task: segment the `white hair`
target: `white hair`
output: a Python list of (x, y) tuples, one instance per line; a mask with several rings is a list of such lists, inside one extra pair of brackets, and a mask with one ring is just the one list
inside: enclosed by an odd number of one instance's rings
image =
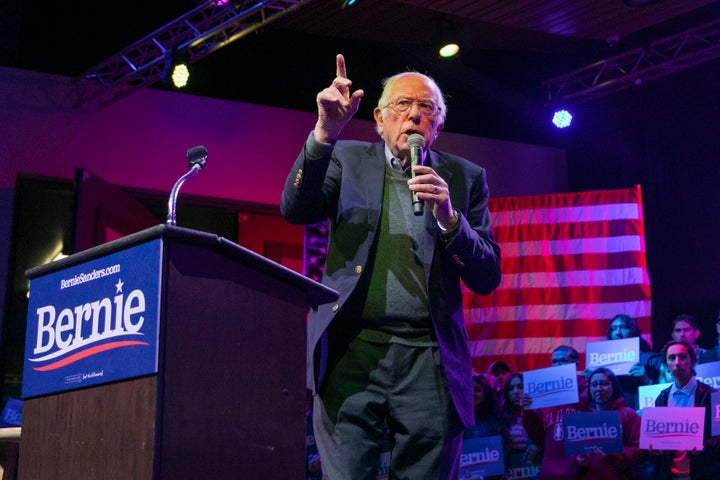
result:
[[(433, 78), (416, 71), (400, 72), (382, 81), (383, 90), (376, 106), (381, 110), (380, 116), (384, 116), (385, 110), (390, 100), (390, 92), (395, 81), (409, 75), (413, 75), (421, 77), (429, 86), (436, 98), (434, 100), (439, 108), (438, 119), (444, 124), (447, 112), (446, 102), (442, 91)], [(376, 128), (380, 134), (379, 128)]]

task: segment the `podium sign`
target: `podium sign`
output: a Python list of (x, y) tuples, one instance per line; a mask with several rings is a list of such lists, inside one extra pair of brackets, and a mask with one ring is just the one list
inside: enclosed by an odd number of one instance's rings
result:
[(28, 312), (22, 395), (25, 398), (157, 373), (158, 369), (158, 329), (160, 314), (160, 300), (162, 239), (158, 239), (37, 278), (32, 279)]
[(336, 300), (339, 293), (217, 235), (163, 224), (25, 272), (32, 285), (24, 385), (23, 420), (17, 480), (56, 479), (100, 480), (122, 478), (149, 480), (257, 478), (259, 471), (265, 480), (305, 478), (307, 466), (303, 436), (307, 391), (305, 386), (306, 318), (308, 307)]

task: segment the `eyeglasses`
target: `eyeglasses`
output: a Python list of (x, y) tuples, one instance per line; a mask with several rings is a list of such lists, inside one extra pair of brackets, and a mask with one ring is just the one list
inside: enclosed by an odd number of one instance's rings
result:
[(603, 387), (603, 388), (607, 387), (611, 385), (611, 382), (607, 381), (598, 381), (590, 383), (590, 387), (592, 388), (596, 388)]
[(424, 116), (431, 117), (439, 114), (442, 109), (430, 100), (415, 100), (407, 98), (400, 98), (385, 105), (385, 107), (389, 107), (398, 113), (406, 113), (416, 104), (421, 112)]

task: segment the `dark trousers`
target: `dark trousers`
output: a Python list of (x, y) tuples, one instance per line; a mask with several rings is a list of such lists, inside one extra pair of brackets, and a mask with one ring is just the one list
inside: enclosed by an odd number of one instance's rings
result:
[(376, 478), (385, 432), (389, 432), (390, 462), (389, 479), (430, 480), (457, 479), (463, 429), (448, 390), (437, 347), (422, 347), (397, 344), (378, 344), (352, 339), (330, 360), (327, 378), (314, 401), (314, 433), (320, 454), (324, 478), (331, 480), (370, 480)]

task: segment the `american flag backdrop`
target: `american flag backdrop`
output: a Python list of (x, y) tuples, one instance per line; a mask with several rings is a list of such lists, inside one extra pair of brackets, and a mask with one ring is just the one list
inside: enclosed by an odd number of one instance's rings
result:
[[(514, 371), (525, 371), (549, 366), (551, 350), (562, 344), (571, 345), (581, 354), (580, 370), (585, 363), (584, 355), (586, 342), (605, 340), (609, 320), (619, 312), (635, 317), (646, 341), (650, 342), (650, 286), (646, 268), (641, 189), (637, 186), (627, 189), (498, 198), (491, 199), (490, 204), (494, 237), (501, 247), (503, 280), (498, 289), (490, 296), (480, 296), (464, 289), (464, 310), (475, 371), (485, 372), (494, 360), (505, 360)], [(305, 275), (320, 281), (326, 253), (327, 224), (323, 223), (306, 227)]]
[(646, 266), (641, 189), (637, 186), (628, 189), (501, 198), (491, 199), (490, 206), (494, 235), (501, 247), (503, 280), (494, 294), (483, 297), (464, 290), (464, 308), (473, 357), (473, 368), (479, 372), (486, 372), (492, 361), (505, 360), (514, 371), (525, 371), (549, 366), (551, 350), (562, 344), (572, 346), (581, 354), (580, 369), (585, 365), (585, 343), (606, 339), (606, 328), (615, 314), (624, 313), (636, 318), (644, 339), (650, 343), (650, 286)]

